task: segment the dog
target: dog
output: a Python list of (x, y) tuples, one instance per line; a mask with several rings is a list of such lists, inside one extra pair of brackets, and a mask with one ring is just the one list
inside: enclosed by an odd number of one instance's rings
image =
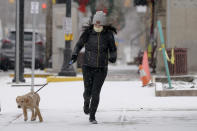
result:
[(37, 116), (38, 116), (40, 122), (43, 122), (43, 119), (41, 115), (39, 107), (40, 97), (38, 93), (31, 92), (22, 96), (18, 96), (16, 97), (16, 101), (18, 108), (22, 108), (24, 117), (24, 121), (27, 121), (28, 117), (27, 116), (27, 109), (30, 109), (32, 113), (31, 120), (31, 121), (35, 121)]

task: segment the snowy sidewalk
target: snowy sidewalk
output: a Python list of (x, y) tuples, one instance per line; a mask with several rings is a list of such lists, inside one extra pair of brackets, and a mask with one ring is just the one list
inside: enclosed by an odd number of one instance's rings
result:
[[(29, 121), (25, 122), (23, 120), (23, 116), (17, 118), (22, 112), (22, 110), (17, 108), (15, 100), (16, 96), (25, 94), (30, 91), (30, 87), (12, 87), (10, 83), (12, 79), (6, 76), (0, 78), (1, 87), (0, 88), (0, 95), (2, 110), (0, 113), (0, 131), (27, 131), (25, 130), (33, 131), (61, 131), (65, 130), (72, 131), (88, 131), (92, 130), (97, 131), (144, 131), (177, 131), (196, 131), (197, 127), (197, 97), (155, 97), (155, 88), (144, 88), (140, 87), (141, 83), (140, 81), (106, 81), (103, 86), (100, 103), (97, 114), (98, 125), (91, 125), (88, 121), (88, 116), (84, 115), (82, 111), (83, 103), (83, 82), (70, 82), (50, 83), (39, 92), (41, 99), (40, 107), (44, 122), (40, 123), (37, 121), (33, 122)], [(44, 84), (47, 80), (43, 78), (36, 78), (35, 84)], [(28, 83), (31, 79), (26, 79)], [(40, 87), (35, 87), (36, 91)]]
[(32, 131), (196, 131), (197, 127), (196, 123), (197, 121), (197, 111), (140, 111), (131, 111), (125, 112), (125, 117), (122, 116), (122, 112), (116, 111), (100, 112), (99, 110), (97, 117), (99, 121), (98, 125), (93, 125), (87, 122), (88, 117), (81, 112), (71, 111), (60, 110), (62, 109), (56, 110), (51, 109), (49, 110), (42, 110), (42, 114), (45, 119), (43, 123), (27, 121), (28, 122), (24, 122), (22, 117), (5, 126), (1, 127), (0, 128), (1, 131), (27, 131), (25, 130)]

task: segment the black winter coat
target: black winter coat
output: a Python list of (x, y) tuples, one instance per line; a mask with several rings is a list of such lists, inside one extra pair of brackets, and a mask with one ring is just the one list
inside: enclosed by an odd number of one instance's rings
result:
[(104, 27), (103, 31), (98, 33), (94, 31), (93, 26), (93, 25), (88, 26), (90, 27), (86, 27), (86, 28), (80, 37), (75, 47), (72, 55), (78, 56), (78, 54), (83, 47), (85, 46), (84, 63), (82, 64), (87, 66), (94, 67), (107, 67), (108, 65), (108, 60), (113, 63), (115, 63), (117, 56), (117, 49), (115, 43), (113, 32), (117, 33), (116, 32), (115, 28), (114, 28), (110, 26), (104, 26)]

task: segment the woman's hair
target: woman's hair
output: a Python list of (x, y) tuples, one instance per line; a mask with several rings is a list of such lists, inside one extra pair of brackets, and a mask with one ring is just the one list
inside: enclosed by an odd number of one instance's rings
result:
[(82, 31), (85, 32), (93, 29), (93, 25), (91, 21), (90, 20), (87, 24), (87, 25), (82, 26)]

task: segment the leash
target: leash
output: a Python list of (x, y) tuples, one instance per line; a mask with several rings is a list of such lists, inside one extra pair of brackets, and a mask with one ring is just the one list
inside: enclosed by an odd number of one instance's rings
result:
[(48, 83), (45, 83), (42, 87), (38, 89), (35, 93), (39, 92), (42, 88), (46, 86)]
[(4, 129), (8, 127), (9, 126), (23, 115), (22, 113), (20, 114), (19, 114), (13, 119), (9, 121), (7, 121), (9, 122), (4, 125), (6, 126), (4, 126), (0, 129)]

